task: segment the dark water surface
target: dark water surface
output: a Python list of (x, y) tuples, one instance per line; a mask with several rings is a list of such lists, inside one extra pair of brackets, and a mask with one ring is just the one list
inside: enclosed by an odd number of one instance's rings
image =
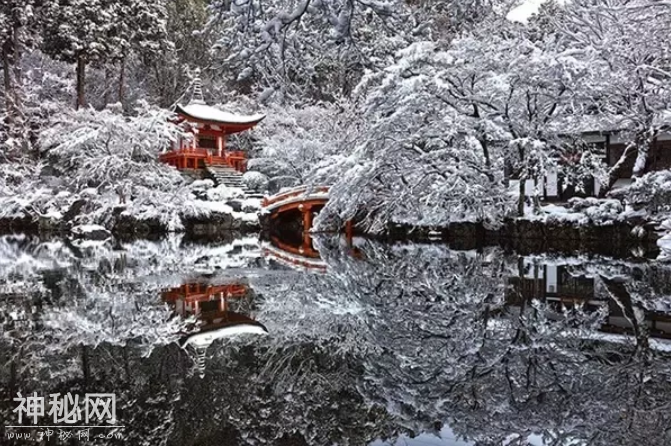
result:
[[(0, 378), (2, 433), (0, 444), (37, 444), (33, 418), (18, 424), (16, 395), (114, 393), (118, 428), (93, 429), (89, 441), (53, 436), (41, 444), (206, 445), (553, 445), (671, 445), (671, 267), (646, 259), (616, 259), (587, 254), (522, 256), (493, 247), (462, 252), (443, 245), (385, 244), (360, 239), (351, 246), (339, 238), (318, 238), (301, 245), (280, 241), (261, 242), (253, 236), (206, 244), (172, 238), (160, 241), (90, 242), (0, 236)], [(33, 435), (30, 440), (16, 440), (16, 433)], [(37, 424), (54, 424), (46, 415)]]

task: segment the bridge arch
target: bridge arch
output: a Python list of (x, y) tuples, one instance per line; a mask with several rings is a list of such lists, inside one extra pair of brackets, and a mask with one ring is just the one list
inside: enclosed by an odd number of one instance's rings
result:
[(313, 212), (317, 209), (322, 207), (328, 202), (330, 188), (327, 186), (300, 186), (282, 192), (275, 195), (264, 198), (262, 205), (264, 209), (269, 215), (270, 219), (273, 220), (292, 211), (298, 211), (302, 215), (303, 229), (306, 232), (310, 230), (312, 226)]

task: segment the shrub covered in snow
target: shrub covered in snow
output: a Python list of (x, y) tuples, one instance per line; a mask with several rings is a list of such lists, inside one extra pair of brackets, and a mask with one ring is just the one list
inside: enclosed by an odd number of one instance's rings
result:
[(250, 189), (255, 191), (260, 192), (267, 190), (269, 181), (268, 177), (262, 173), (253, 171), (247, 171), (243, 176), (243, 180), (246, 186)]
[(610, 195), (621, 199), (637, 207), (643, 207), (651, 213), (662, 213), (671, 212), (671, 170), (663, 170), (665, 171), (652, 172), (635, 179), (631, 185), (612, 191)]
[(230, 199), (239, 198), (244, 196), (244, 192), (241, 188), (229, 187), (224, 185), (220, 185), (215, 188), (213, 188), (207, 191), (207, 199), (210, 201), (225, 201)]
[(569, 200), (569, 203), (572, 211), (584, 214), (591, 222), (601, 223), (611, 221), (618, 220), (625, 209), (621, 202), (619, 200), (611, 199), (599, 199), (592, 197), (586, 198), (573, 198)]
[(156, 222), (169, 230), (181, 230), (184, 217), (203, 217), (211, 214), (214, 210), (198, 198), (220, 201), (243, 196), (242, 189), (214, 188), (211, 180), (196, 181), (190, 184), (178, 171), (157, 161), (159, 153), (181, 134), (181, 129), (169, 121), (170, 113), (150, 107), (142, 107), (136, 116), (129, 117), (111, 110), (96, 111), (91, 109), (64, 112), (54, 116), (53, 120), (40, 136), (41, 149), (47, 160), (47, 164), (26, 165), (15, 163), (0, 164), (0, 218), (46, 218), (58, 221), (66, 220), (73, 225), (99, 225), (110, 229), (119, 218), (129, 217), (135, 220)]
[(207, 199), (207, 192), (214, 187), (214, 182), (210, 179), (205, 179), (203, 180), (198, 180), (194, 181), (189, 185), (189, 189), (192, 194), (197, 198), (202, 199)]

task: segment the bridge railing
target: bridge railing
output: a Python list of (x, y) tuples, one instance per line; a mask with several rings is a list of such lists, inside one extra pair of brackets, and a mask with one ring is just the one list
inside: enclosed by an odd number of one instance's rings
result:
[(289, 190), (263, 199), (262, 206), (265, 207), (288, 200), (292, 198), (308, 195), (311, 193), (328, 193), (331, 187), (327, 186), (299, 186)]

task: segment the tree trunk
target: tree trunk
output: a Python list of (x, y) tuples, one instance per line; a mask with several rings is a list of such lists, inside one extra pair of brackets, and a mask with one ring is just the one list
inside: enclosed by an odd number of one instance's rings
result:
[(21, 33), (21, 25), (14, 25), (12, 33), (13, 65), (13, 69), (12, 98), (14, 105), (14, 111), (16, 114), (16, 119), (21, 119), (21, 101), (19, 88), (21, 88), (21, 80), (22, 76), (21, 69), (21, 56), (22, 50), (20, 37)]
[(626, 163), (636, 152), (634, 144), (630, 144), (625, 147), (625, 149), (620, 157), (613, 167), (609, 169), (608, 176), (608, 182), (605, 187), (601, 188), (599, 192), (599, 196), (603, 198), (611, 189), (615, 183), (619, 178)]
[(87, 390), (89, 385), (90, 379), (90, 369), (88, 349), (87, 346), (81, 346), (81, 363), (82, 371), (84, 382), (84, 389)]
[(83, 56), (79, 55), (77, 62), (77, 67), (76, 71), (77, 77), (77, 94), (76, 109), (86, 106), (85, 89), (86, 83), (85, 74), (86, 62)]
[(111, 77), (110, 68), (107, 66), (105, 66), (105, 84), (104, 97), (104, 101), (105, 105), (109, 104), (110, 98), (110, 91)]
[(520, 175), (519, 184), (519, 188), (518, 211), (518, 216), (522, 217), (524, 216), (525, 202), (525, 193), (526, 179), (526, 175)]
[(119, 84), (118, 87), (118, 102), (123, 106), (124, 99), (125, 93), (125, 76), (126, 60), (124, 55), (121, 59), (120, 64)]
[(638, 152), (637, 156), (632, 173), (632, 177), (639, 177), (643, 175), (646, 171), (646, 167), (647, 167), (650, 149), (652, 149), (657, 136), (648, 135), (644, 137), (637, 138), (637, 144)]
[(491, 163), (489, 149), (488, 143), (486, 135), (482, 134), (478, 139), (481, 145), (485, 162), (485, 166), (486, 166), (488, 170), (491, 166)]
[(15, 117), (13, 85), (11, 75), (10, 48), (9, 42), (6, 42), (2, 47), (2, 57), (4, 85), (5, 104), (8, 117), (8, 124), (11, 125)]
[(13, 144), (6, 155), (11, 158), (20, 157), (22, 152), (29, 150), (29, 142), (23, 133), (23, 122), (21, 112), (19, 88), (20, 87), (21, 71), (20, 63), (21, 51), (21, 43), (19, 38), (21, 31), (20, 26), (16, 25), (11, 29), (11, 38), (6, 41), (2, 47), (2, 60), (4, 77), (5, 99), (7, 118), (7, 127), (8, 133), (15, 141), (19, 141), (21, 145)]

